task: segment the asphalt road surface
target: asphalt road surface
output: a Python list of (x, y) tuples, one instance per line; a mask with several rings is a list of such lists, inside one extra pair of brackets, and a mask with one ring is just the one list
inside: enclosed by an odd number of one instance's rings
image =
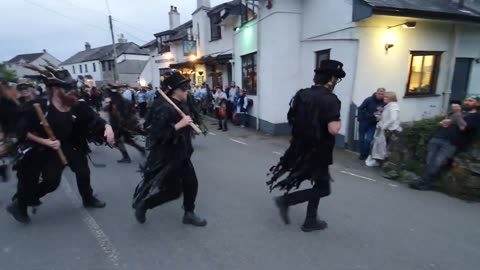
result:
[(93, 159), (106, 163), (108, 167), (101, 169), (92, 168), (93, 185), (97, 195), (108, 203), (105, 209), (85, 210), (81, 205), (73, 174), (67, 168), (60, 188), (43, 199), (44, 204), (32, 218), (32, 224), (26, 226), (16, 223), (4, 209), (15, 189), (15, 180), (0, 186), (0, 270), (112, 270), (193, 269), (197, 270), (228, 269), (255, 269), (302, 270), (317, 269), (340, 270), (361, 269), (390, 270), (436, 269), (453, 270), (480, 270), (480, 205), (459, 200), (434, 192), (413, 191), (400, 184), (383, 179), (370, 171), (356, 165), (342, 153), (336, 154), (336, 164), (332, 167), (333, 191), (330, 197), (321, 200), (319, 211), (320, 217), (329, 223), (329, 229), (320, 232), (303, 233), (300, 229), (306, 210), (306, 205), (293, 206), (290, 212), (292, 224), (288, 226), (282, 223), (266, 185), (266, 172), (278, 159), (287, 146), (287, 140), (253, 133), (243, 129), (234, 129), (225, 133), (216, 131), (212, 125), (212, 132), (206, 137), (200, 137), (194, 140), (196, 151), (193, 158), (200, 184), (196, 212), (209, 220), (206, 228), (194, 228), (182, 224), (181, 199), (147, 213), (147, 224), (139, 225), (134, 218), (131, 203), (132, 194), (141, 177), (137, 172), (140, 154), (129, 148), (134, 163), (126, 165), (116, 164), (121, 155), (117, 150), (104, 147), (93, 147)]

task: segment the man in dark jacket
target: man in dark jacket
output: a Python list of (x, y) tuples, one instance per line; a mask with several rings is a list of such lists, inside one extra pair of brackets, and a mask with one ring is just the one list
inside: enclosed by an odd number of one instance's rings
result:
[[(289, 224), (288, 210), (290, 206), (302, 203), (308, 202), (306, 218), (302, 228), (303, 232), (308, 232), (325, 229), (328, 223), (317, 219), (317, 211), (320, 199), (330, 195), (330, 180), (329, 167), (333, 162), (333, 151), (335, 143), (335, 136), (339, 133), (341, 126), (340, 114), (341, 102), (333, 92), (335, 86), (346, 76), (342, 63), (334, 60), (326, 60), (321, 63), (320, 69), (315, 70), (314, 86), (298, 91), (292, 100), (290, 109), (288, 113), (288, 120), (292, 127), (292, 138), (289, 147), (276, 166), (271, 168), (271, 180), (267, 183), (271, 190), (278, 188), (287, 192), (285, 195), (275, 198), (275, 202), (280, 211), (281, 217), (285, 223)], [(313, 187), (309, 189), (289, 193), (290, 190), (299, 188), (304, 180), (311, 180)], [(279, 178), (288, 173), (284, 180)]]
[(370, 152), (370, 146), (373, 140), (378, 120), (377, 115), (379, 116), (384, 106), (384, 95), (386, 90), (383, 88), (379, 88), (376, 93), (369, 97), (365, 99), (361, 105), (358, 109), (359, 133), (359, 140), (358, 138), (360, 156), (360, 160), (365, 160), (368, 156)]
[[(38, 100), (34, 102), (40, 105), (57, 140), (52, 140), (47, 135), (32, 106), (22, 114), (18, 124), (17, 135), (20, 142), (32, 144), (32, 149), (16, 164), (18, 181), (17, 192), (12, 203), (7, 207), (7, 211), (20, 223), (29, 223), (30, 219), (27, 213), (27, 206), (39, 206), (39, 199), (58, 188), (65, 165), (59, 157), (58, 150), (62, 150), (71, 169), (76, 175), (78, 188), (83, 200), (83, 205), (88, 208), (103, 208), (106, 204), (95, 197), (90, 182), (90, 172), (87, 159), (88, 147), (87, 139), (94, 138), (106, 139), (108, 143), (112, 143), (114, 135), (110, 126), (102, 119), (84, 102), (79, 102), (71, 90), (75, 88), (76, 81), (72, 79), (68, 71), (47, 66), (45, 71), (34, 66), (28, 67), (41, 73), (50, 95), (50, 100)], [(43, 181), (39, 182), (41, 176)]]
[(183, 207), (185, 211), (182, 223), (200, 227), (206, 226), (207, 221), (197, 216), (194, 212), (198, 186), (198, 182), (194, 168), (190, 159), (193, 153), (192, 138), (192, 130), (189, 125), (193, 122), (192, 118), (195, 114), (191, 112), (192, 107), (188, 107), (188, 98), (189, 80), (185, 79), (180, 73), (174, 72), (163, 81), (162, 88), (171, 99), (187, 116), (183, 117), (171, 105), (162, 98), (155, 100), (150, 112), (152, 121), (149, 130), (149, 139), (150, 149), (144, 170), (143, 179), (137, 187), (134, 196), (135, 217), (140, 224), (146, 222), (146, 211), (178, 198), (183, 192)]

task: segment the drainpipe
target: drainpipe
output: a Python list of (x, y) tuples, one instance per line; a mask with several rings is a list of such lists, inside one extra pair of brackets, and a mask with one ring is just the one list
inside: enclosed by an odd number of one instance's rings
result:
[[(257, 48), (257, 61), (256, 66), (257, 64), (257, 97), (256, 124), (256, 130), (259, 131), (260, 129), (260, 111), (261, 91), (262, 91), (258, 86), (260, 85), (259, 82), (261, 82), (261, 76), (258, 76), (262, 70), (261, 62), (260, 37), (260, 30), (261, 16), (260, 14), (261, 8), (259, 8), (257, 14), (257, 36), (256, 44)], [(249, 26), (253, 28), (254, 25)]]
[(453, 35), (452, 42), (450, 48), (451, 48), (451, 52), (449, 60), (449, 65), (448, 76), (447, 87), (444, 92), (443, 95), (442, 111), (446, 114), (448, 112), (449, 108), (449, 103), (452, 91), (452, 84), (456, 61), (456, 56), (458, 48), (459, 38), (459, 28), (457, 24), (453, 24)]

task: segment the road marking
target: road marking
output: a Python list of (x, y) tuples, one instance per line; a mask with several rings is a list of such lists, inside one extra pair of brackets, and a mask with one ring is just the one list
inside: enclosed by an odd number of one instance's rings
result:
[(374, 182), (377, 182), (377, 180), (363, 176), (359, 175), (346, 171), (342, 171), (340, 172), (346, 174), (363, 179)]
[(63, 186), (65, 191), (67, 195), (74, 205), (78, 207), (81, 213), (83, 222), (86, 224), (90, 232), (94, 237), (97, 241), (101, 249), (116, 269), (122, 269), (119, 260), (119, 253), (108, 237), (95, 220), (85, 208), (83, 208), (81, 200), (73, 193), (71, 186), (67, 180), (62, 177)]
[(274, 151), (272, 153), (277, 155), (282, 156), (282, 153)]
[(215, 136), (218, 135), (212, 132), (209, 132), (210, 136), (211, 135)]
[(396, 188), (400, 187), (398, 185), (389, 183), (388, 185), (392, 187)]
[(240, 144), (247, 146), (248, 146), (248, 144), (244, 142), (240, 141), (230, 138), (229, 140), (234, 142)]

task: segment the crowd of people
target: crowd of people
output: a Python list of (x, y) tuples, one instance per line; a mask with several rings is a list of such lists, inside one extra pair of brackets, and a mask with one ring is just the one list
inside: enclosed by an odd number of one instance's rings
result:
[[(459, 150), (463, 150), (469, 145), (480, 126), (480, 114), (477, 110), (480, 105), (480, 97), (473, 95), (468, 97), (464, 100), (463, 105), (459, 102), (453, 102), (451, 106), (451, 110), (447, 117), (438, 124), (437, 130), (433, 133), (428, 145), (428, 150), (425, 170), (420, 178), (412, 180), (409, 186), (414, 189), (423, 190), (430, 190), (436, 177), (444, 166), (448, 164), (453, 157)], [(388, 160), (389, 155), (394, 151), (392, 148), (394, 143), (398, 141), (399, 136), (402, 131), (400, 108), (397, 102), (397, 98), (395, 92), (388, 92), (384, 88), (380, 88), (371, 96), (366, 98), (362, 104), (358, 107), (358, 119), (359, 123), (358, 138), (359, 159), (365, 161), (366, 166), (381, 166), (384, 161)]]

